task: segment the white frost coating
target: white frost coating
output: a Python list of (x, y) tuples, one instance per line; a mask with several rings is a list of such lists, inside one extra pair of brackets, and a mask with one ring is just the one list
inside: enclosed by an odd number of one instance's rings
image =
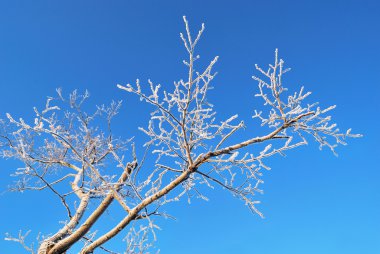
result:
[[(36, 253), (41, 254), (63, 253), (80, 240), (84, 241), (81, 253), (91, 253), (98, 247), (109, 253), (115, 253), (104, 248), (103, 244), (128, 227), (126, 253), (144, 252), (153, 244), (147, 240), (149, 235), (155, 237), (156, 226), (153, 222), (153, 216), (171, 217), (161, 208), (171, 202), (178, 202), (185, 199), (189, 202), (194, 198), (209, 200), (204, 194), (204, 188), (222, 187), (246, 204), (253, 213), (263, 216), (257, 208), (256, 193), (263, 193), (261, 189), (263, 169), (270, 170), (266, 159), (277, 154), (284, 156), (287, 151), (306, 144), (309, 136), (322, 147), (329, 147), (335, 154), (335, 147), (339, 144), (345, 144), (346, 137), (361, 137), (349, 129), (343, 134), (331, 120), (331, 116), (327, 115), (335, 106), (320, 108), (317, 103), (306, 102), (312, 94), (301, 87), (299, 91), (291, 94), (283, 84), (283, 75), (291, 69), (286, 69), (276, 49), (274, 63), (266, 70), (256, 65), (258, 76), (252, 76), (258, 84), (257, 97), (261, 98), (267, 110), (253, 110), (253, 118), (259, 119), (267, 134), (259, 137), (256, 132), (248, 133), (250, 138), (242, 141), (237, 133), (246, 126), (237, 114), (220, 121), (216, 117), (216, 111), (208, 99), (210, 84), (217, 74), (213, 69), (219, 57), (214, 58), (204, 69), (198, 69), (195, 61), (200, 58), (195, 49), (204, 31), (204, 24), (193, 39), (185, 16), (184, 19), (186, 32), (180, 35), (189, 57), (183, 62), (188, 74), (170, 87), (164, 87), (149, 80), (145, 83), (137, 80), (135, 84), (116, 85), (122, 90), (139, 97), (142, 102), (150, 104), (152, 108), (147, 125), (139, 128), (149, 139), (142, 148), (133, 144), (133, 138), (121, 139), (112, 134), (112, 120), (118, 113), (122, 102), (112, 102), (109, 106), (99, 105), (93, 113), (83, 111), (83, 105), (90, 95), (87, 90), (82, 96), (75, 90), (66, 99), (61, 90), (57, 89), (58, 99), (49, 96), (43, 110), (34, 109), (33, 123), (29, 124), (21, 118), (17, 121), (10, 114), (6, 114), (7, 120), (0, 120), (0, 155), (4, 158), (14, 158), (25, 164), (12, 174), (18, 179), (12, 190), (18, 191), (33, 190), (51, 190), (67, 213), (66, 223), (58, 232), (44, 239)], [(112, 202), (118, 203), (125, 212), (125, 217), (104, 234), (96, 234), (96, 222)], [(25, 235), (20, 234), (18, 238), (7, 238), (25, 245)], [(87, 204), (93, 200), (101, 200), (100, 205), (92, 207)]]

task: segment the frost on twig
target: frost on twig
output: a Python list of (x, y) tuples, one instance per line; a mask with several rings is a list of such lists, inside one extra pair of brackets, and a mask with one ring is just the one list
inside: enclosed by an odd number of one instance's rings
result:
[[(26, 243), (26, 239), (30, 233), (31, 231), (32, 230), (28, 230), (24, 235), (20, 229), (18, 236), (16, 237), (14, 237), (8, 233), (6, 233), (6, 238), (5, 236), (4, 240), (9, 241), (17, 242), (18, 243), (28, 252), (32, 254), (37, 254), (34, 243), (33, 241), (31, 244)], [(37, 236), (37, 241), (41, 240), (40, 239), (40, 235)]]
[[(198, 70), (195, 62), (200, 58), (196, 53), (195, 48), (204, 30), (204, 26), (198, 31), (196, 39), (192, 39), (190, 28), (184, 17), (186, 33), (180, 35), (188, 54), (188, 59), (183, 61), (188, 71), (188, 77), (175, 82), (172, 90), (164, 90), (161, 85), (148, 80), (148, 85), (143, 85), (138, 79), (135, 85), (117, 85), (121, 89), (139, 96), (141, 100), (153, 106), (151, 117), (147, 127), (139, 128), (150, 138), (145, 145), (154, 147), (153, 152), (157, 157), (156, 169), (145, 183), (151, 187), (149, 194), (153, 193), (159, 189), (164, 182), (169, 181), (175, 175), (189, 168), (192, 163), (206, 154), (216, 153), (204, 161), (209, 165), (207, 171), (201, 167), (182, 184), (183, 192), (177, 192), (173, 198), (165, 197), (160, 205), (179, 200), (183, 196), (191, 197), (195, 196), (207, 200), (199, 189), (198, 184), (204, 184), (212, 188), (217, 184), (243, 200), (252, 211), (262, 216), (255, 206), (258, 202), (252, 197), (257, 193), (262, 193), (260, 186), (263, 182), (261, 170), (270, 168), (266, 163), (267, 158), (277, 154), (284, 155), (286, 151), (307, 144), (307, 136), (311, 135), (319, 144), (321, 148), (327, 145), (336, 155), (335, 148), (338, 144), (344, 144), (347, 137), (360, 137), (349, 130), (343, 133), (337, 128), (335, 123), (331, 123), (331, 116), (326, 114), (336, 106), (321, 109), (317, 103), (309, 103), (305, 102), (311, 93), (305, 92), (303, 86), (297, 93), (289, 94), (283, 83), (283, 75), (291, 69), (284, 68), (284, 61), (280, 59), (276, 49), (274, 63), (264, 70), (256, 64), (256, 69), (259, 75), (252, 78), (258, 82), (259, 93), (255, 95), (261, 98), (268, 109), (268, 114), (255, 110), (253, 117), (260, 119), (262, 126), (267, 126), (274, 130), (274, 134), (261, 139), (251, 140), (226, 148), (224, 142), (245, 126), (243, 121), (238, 121), (238, 115), (233, 116), (224, 121), (218, 122), (213, 105), (207, 99), (207, 94), (211, 88), (210, 83), (215, 77), (214, 66), (218, 58), (214, 58), (204, 70)], [(267, 143), (260, 152), (252, 153), (252, 149), (244, 147), (259, 142)], [(168, 165), (160, 161), (171, 161)], [(169, 179), (165, 181), (165, 176)]]
[[(4, 158), (13, 158), (22, 162), (23, 166), (13, 171), (18, 183), (11, 189), (17, 191), (38, 190), (48, 190), (55, 196), (67, 214), (66, 222), (55, 234), (43, 240), (38, 249), (38, 254), (50, 254), (63, 253), (82, 240), (81, 254), (92, 253), (98, 248), (114, 254), (102, 245), (112, 239), (126, 228), (130, 229), (125, 238), (127, 246), (125, 253), (147, 253), (155, 240), (155, 231), (158, 227), (153, 221), (153, 217), (173, 218), (163, 210), (168, 203), (184, 200), (190, 203), (194, 198), (208, 200), (206, 188), (222, 188), (246, 204), (253, 213), (263, 216), (256, 206), (259, 202), (255, 196), (263, 192), (261, 187), (263, 170), (270, 170), (268, 159), (276, 155), (284, 155), (291, 150), (315, 140), (321, 148), (328, 147), (335, 154), (337, 144), (346, 144), (346, 137), (361, 137), (348, 130), (342, 133), (332, 121), (329, 113), (335, 106), (324, 108), (308, 100), (311, 94), (302, 87), (296, 93), (290, 93), (284, 82), (284, 74), (289, 71), (276, 50), (274, 61), (268, 68), (256, 67), (256, 75), (252, 77), (258, 84), (257, 97), (265, 104), (264, 111), (255, 110), (252, 117), (260, 121), (263, 131), (252, 133), (248, 131), (240, 135), (246, 124), (237, 114), (224, 118), (216, 115), (215, 108), (207, 97), (216, 76), (214, 69), (219, 57), (214, 58), (202, 69), (198, 64), (200, 57), (196, 50), (205, 28), (203, 24), (194, 37), (185, 16), (185, 33), (179, 34), (188, 56), (183, 62), (187, 75), (170, 86), (160, 85), (151, 80), (144, 82), (137, 80), (135, 84), (117, 85), (120, 89), (138, 97), (142, 102), (151, 105), (150, 119), (147, 124), (139, 128), (147, 139), (143, 146), (134, 145), (132, 138), (124, 139), (114, 136), (112, 119), (118, 114), (122, 102), (113, 102), (108, 106), (97, 106), (93, 113), (87, 113), (84, 109), (89, 96), (87, 91), (82, 95), (75, 91), (65, 97), (60, 89), (57, 98), (49, 97), (43, 109), (34, 109), (34, 122), (8, 114), (6, 119), (0, 121), (0, 155)], [(105, 232), (99, 233), (96, 229), (96, 223), (113, 202), (125, 211), (125, 216)], [(87, 205), (94, 200), (101, 200), (93, 207)], [(20, 235), (17, 241), (24, 245), (24, 236)]]
[[(147, 223), (138, 225), (131, 225), (131, 227), (125, 238), (123, 239), (127, 244), (125, 254), (132, 254), (141, 253), (150, 254), (154, 247), (154, 243), (156, 240), (156, 235), (155, 230), (159, 228), (152, 220), (148, 219)], [(154, 253), (158, 254), (159, 250)]]
[[(320, 107), (318, 102), (312, 103), (305, 103), (305, 99), (311, 95), (311, 92), (305, 92), (302, 86), (299, 91), (292, 94), (287, 94), (287, 88), (283, 86), (283, 75), (291, 69), (284, 67), (284, 61), (278, 57), (278, 51), (276, 48), (275, 55), (275, 62), (265, 71), (256, 64), (256, 70), (264, 77), (252, 76), (258, 83), (259, 92), (255, 95), (262, 98), (265, 105), (269, 107), (269, 113), (266, 117), (260, 112), (255, 111), (254, 118), (258, 118), (262, 121), (262, 126), (267, 125), (272, 128), (277, 128), (285, 124), (290, 124), (292, 133), (301, 138), (304, 143), (307, 143), (302, 134), (308, 134), (314, 137), (315, 141), (319, 143), (321, 149), (325, 146), (329, 147), (335, 155), (335, 147), (339, 144), (346, 145), (345, 138), (350, 137), (356, 138), (362, 136), (357, 134), (352, 134), (350, 129), (342, 133), (335, 123), (331, 122), (331, 116), (327, 115), (330, 111), (336, 107), (335, 105), (324, 108)], [(280, 133), (287, 138), (289, 129), (286, 128)]]

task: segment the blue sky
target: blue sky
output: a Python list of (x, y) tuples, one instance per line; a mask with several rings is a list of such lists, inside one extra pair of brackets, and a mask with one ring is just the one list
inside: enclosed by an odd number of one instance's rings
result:
[[(324, 105), (338, 104), (332, 115), (342, 129), (350, 128), (365, 135), (359, 140), (350, 140), (349, 146), (338, 148), (339, 157), (335, 157), (326, 150), (319, 151), (317, 145), (312, 143), (306, 147), (289, 152), (287, 158), (276, 158), (271, 162), (272, 170), (265, 173), (264, 195), (258, 197), (263, 203), (259, 206), (266, 219), (251, 214), (245, 206), (223, 191), (212, 192), (210, 202), (197, 201), (189, 205), (184, 202), (171, 207), (169, 212), (177, 217), (177, 221), (165, 220), (160, 222), (161, 230), (158, 234), (158, 246), (162, 253), (206, 253), (281, 254), (380, 253), (380, 187), (379, 138), (380, 50), (380, 4), (376, 1), (135, 1), (0, 1), (0, 113), (3, 118), (6, 111), (18, 116), (29, 116), (34, 106), (42, 106), (47, 95), (54, 95), (57, 86), (68, 92), (76, 88), (89, 90), (94, 104), (104, 103), (122, 98), (125, 102), (117, 123), (119, 130), (134, 131), (146, 121), (145, 107), (135, 105), (138, 101), (118, 90), (115, 85), (149, 78), (168, 87), (185, 74), (181, 61), (186, 56), (178, 34), (183, 30), (182, 15), (187, 16), (194, 31), (205, 21), (206, 30), (199, 47), (199, 53), (205, 63), (217, 54), (221, 57), (216, 67), (218, 74), (210, 98), (220, 116), (226, 117), (237, 112), (248, 123), (253, 110), (262, 103), (253, 97), (257, 85), (251, 80), (255, 62), (264, 65), (272, 61), (274, 49), (278, 48), (287, 65), (293, 69), (286, 80), (288, 86), (295, 89), (302, 85), (313, 92), (312, 98)], [(6, 193), (0, 195), (0, 235), (9, 232), (16, 234), (19, 229), (48, 233), (57, 228), (62, 210), (53, 206), (49, 193)], [(1, 194), (12, 180), (9, 176), (15, 164), (0, 160)], [(23, 253), (17, 244), (0, 241), (0, 252), (6, 254)], [(251, 136), (248, 129), (242, 135)], [(116, 243), (107, 246), (121, 248)]]

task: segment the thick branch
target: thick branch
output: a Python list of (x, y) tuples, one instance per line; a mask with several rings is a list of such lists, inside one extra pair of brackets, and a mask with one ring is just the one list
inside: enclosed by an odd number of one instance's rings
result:
[(57, 241), (61, 239), (71, 232), (79, 223), (79, 222), (83, 216), (85, 209), (87, 208), (90, 196), (89, 194), (85, 194), (82, 198), (74, 216), (70, 219), (69, 223), (67, 224), (54, 235), (48, 239), (44, 240), (39, 249), (38, 254), (46, 254), (50, 246), (51, 246)]
[[(110, 192), (103, 200), (99, 206), (92, 213), (88, 218), (73, 234), (59, 242), (47, 253), (49, 254), (60, 254), (67, 250), (85, 235), (99, 218), (107, 209), (114, 199), (114, 193)], [(137, 165), (135, 161), (134, 163), (128, 164), (126, 168), (120, 177), (118, 181), (119, 185), (115, 188), (118, 190), (121, 188), (121, 184), (125, 182), (130, 175), (133, 170)]]
[(230, 146), (229, 147), (212, 152), (207, 153), (205, 156), (199, 156), (194, 163), (188, 169), (183, 172), (176, 178), (161, 190), (143, 200), (140, 204), (133, 208), (129, 214), (112, 229), (105, 234), (100, 237), (91, 244), (82, 250), (80, 254), (87, 254), (92, 253), (94, 249), (100, 246), (106, 242), (111, 239), (124, 229), (131, 221), (135, 219), (140, 211), (155, 201), (161, 198), (187, 179), (200, 166), (210, 158), (223, 154), (229, 153), (230, 152), (255, 143), (259, 143), (274, 138), (278, 133), (292, 125), (295, 122), (304, 117), (313, 113), (314, 112), (310, 112), (299, 116), (288, 123), (286, 123), (279, 128), (269, 134), (265, 136), (254, 138), (238, 144)]
[(156, 193), (144, 199), (141, 203), (131, 210), (129, 214), (112, 229), (105, 234), (100, 237), (91, 244), (82, 250), (80, 254), (85, 254), (92, 253), (94, 249), (100, 246), (106, 242), (111, 239), (125, 228), (131, 221), (135, 219), (140, 211), (155, 201), (159, 199), (168, 193), (188, 178), (196, 169), (195, 167), (190, 167), (189, 169), (183, 172), (176, 178), (162, 189)]

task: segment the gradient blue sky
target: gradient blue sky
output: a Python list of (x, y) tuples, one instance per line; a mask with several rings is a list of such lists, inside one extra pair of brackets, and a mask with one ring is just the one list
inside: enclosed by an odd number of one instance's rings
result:
[[(287, 158), (276, 158), (270, 163), (273, 170), (265, 173), (264, 195), (258, 197), (262, 202), (260, 209), (265, 215), (265, 220), (251, 214), (245, 206), (222, 190), (211, 194), (210, 202), (197, 201), (188, 206), (185, 202), (171, 207), (169, 211), (177, 217), (177, 221), (161, 221), (157, 244), (163, 254), (212, 253), (275, 254), (337, 254), (371, 254), (380, 253), (380, 140), (379, 136), (380, 116), (379, 96), (380, 92), (380, 4), (376, 1), (136, 1), (0, 1), (0, 113), (10, 112), (17, 116), (29, 115), (33, 106), (42, 106), (46, 96), (54, 94), (56, 87), (62, 87), (65, 91), (90, 89), (93, 104), (108, 102), (112, 99), (124, 99), (125, 103), (117, 123), (120, 129), (135, 130), (136, 126), (143, 125), (146, 118), (144, 107), (136, 107), (137, 100), (127, 98), (115, 85), (149, 78), (168, 87), (185, 73), (180, 61), (186, 56), (178, 35), (183, 29), (182, 16), (187, 15), (193, 30), (206, 22), (206, 30), (198, 50), (204, 62), (216, 55), (221, 56), (216, 68), (218, 72), (210, 98), (220, 116), (228, 116), (236, 112), (249, 123), (252, 110), (262, 103), (253, 97), (257, 85), (251, 80), (255, 62), (263, 65), (272, 62), (274, 49), (278, 47), (282, 56), (293, 70), (288, 76), (288, 86), (295, 89), (301, 85), (314, 92), (312, 98), (323, 105), (338, 104), (332, 115), (343, 129), (352, 127), (354, 131), (364, 134), (364, 138), (350, 141), (348, 147), (340, 147), (338, 159), (327, 151), (319, 151), (315, 144), (288, 153)], [(0, 237), (6, 232), (17, 234), (18, 229), (32, 229), (32, 234), (51, 232), (58, 227), (57, 221), (63, 213), (61, 207), (55, 209), (49, 193), (2, 193), (0, 197)], [(0, 193), (12, 180), (9, 176), (15, 164), (0, 160)], [(24, 254), (17, 244), (0, 241), (0, 254)], [(122, 248), (121, 244), (109, 244), (116, 249)], [(247, 129), (242, 135), (251, 136)], [(111, 220), (105, 227), (117, 222)]]

